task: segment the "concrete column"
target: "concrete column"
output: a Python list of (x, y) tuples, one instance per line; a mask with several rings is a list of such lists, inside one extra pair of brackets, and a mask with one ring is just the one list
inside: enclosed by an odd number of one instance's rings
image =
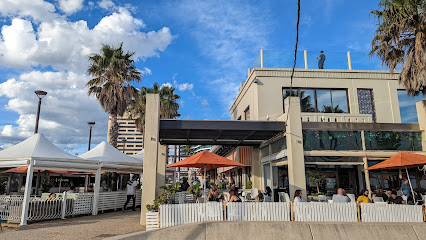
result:
[(304, 200), (307, 199), (306, 185), (305, 170), (304, 153), (303, 146), (302, 125), (301, 116), (300, 101), (299, 97), (289, 97), (285, 99), (285, 112), (287, 113), (288, 119), (286, 123), (286, 138), (288, 157), (288, 166), (289, 188), (289, 194), (292, 200), (293, 199), (294, 191), (298, 189), (302, 190)]
[(251, 168), (252, 174), (251, 181), (252, 179), (252, 186), (253, 188), (262, 189), (263, 184), (262, 181), (262, 168), (260, 160), (260, 153), (259, 148), (255, 147), (253, 147), (252, 150), (252, 164)]
[(308, 69), (308, 63), (307, 54), (307, 50), (304, 50), (304, 59), (305, 69)]
[(167, 153), (167, 145), (161, 145), (159, 142), (158, 147), (158, 151), (157, 170), (156, 183), (157, 187), (156, 188), (156, 192), (157, 194), (163, 191), (164, 190), (159, 187), (166, 185), (166, 173)]
[(347, 52), (348, 67), (349, 70), (352, 70), (351, 58), (350, 51)]
[(265, 67), (264, 66), (263, 51), (263, 49), (260, 50), (260, 54), (261, 68)]
[(145, 145), (145, 151), (143, 167), (144, 171), (142, 183), (143, 184), (142, 191), (141, 212), (140, 225), (146, 225), (146, 216), (147, 210), (145, 206), (148, 204), (152, 204), (156, 196), (157, 182), (157, 162), (159, 151), (159, 134), (160, 112), (160, 102), (158, 94), (147, 94), (146, 99), (146, 106), (145, 127), (144, 131), (145, 135), (144, 141)]
[[(369, 190), (369, 198), (371, 198), (371, 188), (370, 184), (369, 171), (367, 170), (368, 171), (364, 171), (365, 177), (366, 189)], [(364, 130), (361, 131), (362, 147), (364, 152), (366, 151), (365, 140), (365, 135)], [(363, 157), (364, 169), (368, 168), (368, 159), (367, 157)]]
[(422, 145), (423, 151), (426, 151), (426, 100), (423, 100), (418, 102), (417, 101), (416, 106), (417, 110), (418, 122), (420, 130), (422, 130)]
[(24, 198), (22, 204), (21, 220), (20, 225), (23, 226), (23, 225), (27, 225), (28, 212), (29, 206), (30, 197), (32, 188), (32, 183), (34, 166), (33, 165), (33, 160), (30, 160), (27, 170), (26, 181), (24, 194)]
[(92, 207), (92, 215), (97, 215), (98, 213), (98, 205), (100, 188), (101, 176), (101, 167), (100, 167), (96, 170), (95, 179), (95, 185), (93, 190), (94, 190), (93, 200)]

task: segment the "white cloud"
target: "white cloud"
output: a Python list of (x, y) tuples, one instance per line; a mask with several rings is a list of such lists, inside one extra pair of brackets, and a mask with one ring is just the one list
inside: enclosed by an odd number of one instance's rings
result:
[(168, 83), (163, 83), (160, 88), (167, 87), (172, 88), (173, 86), (171, 83), (167, 82)]
[(116, 8), (116, 6), (114, 2), (110, 0), (102, 0), (97, 4), (102, 8), (108, 10), (110, 10)]
[(202, 99), (201, 104), (201, 105), (205, 107), (208, 106), (208, 101), (206, 99)]
[(0, 15), (8, 17), (17, 17), (24, 18), (28, 17), (33, 19), (38, 22), (43, 21), (50, 21), (57, 18), (61, 16), (55, 12), (56, 10), (54, 5), (48, 2), (41, 0), (0, 0)]
[(68, 14), (72, 14), (82, 9), (83, 5), (83, 0), (59, 0), (59, 7), (64, 13)]
[(182, 84), (178, 84), (178, 89), (181, 91), (187, 91), (185, 90), (191, 91), (193, 88), (193, 84), (191, 83), (192, 84), (188, 83), (184, 83)]
[(135, 52), (135, 57), (142, 59), (149, 57), (158, 56), (159, 52), (164, 51), (174, 38), (169, 28), (165, 27), (157, 31), (141, 32), (139, 29), (145, 26), (142, 20), (133, 17), (128, 10), (120, 7), (119, 11), (112, 14), (101, 19), (99, 23), (92, 29), (87, 26), (87, 22), (82, 20), (74, 22), (69, 22), (59, 18), (51, 22), (43, 22), (35, 29), (30, 21), (17, 18), (13, 19), (11, 25), (6, 25), (2, 27), (0, 39), (0, 64), (11, 67), (24, 68), (28, 68), (34, 66), (51, 66), (55, 69), (60, 70), (69, 70), (81, 73), (85, 72), (87, 67), (87, 56), (92, 53), (98, 52), (102, 43), (111, 44), (118, 44), (123, 41), (125, 49)]
[(0, 127), (0, 142), (16, 142), (33, 135), (38, 99), (33, 90), (41, 89), (49, 93), (43, 98), (41, 109), (39, 131), (58, 144), (66, 144), (87, 143), (87, 121), (96, 121), (93, 134), (94, 138), (94, 142), (102, 140), (106, 133), (108, 116), (103, 111), (95, 98), (87, 96), (87, 89), (85, 86), (89, 78), (87, 75), (68, 72), (46, 72), (32, 71), (28, 73), (22, 74), (16, 79), (12, 78), (0, 84), (0, 95), (9, 98), (5, 108), (10, 111), (16, 112), (20, 115), (16, 123), (16, 126), (8, 125)]
[(152, 73), (151, 69), (150, 69), (146, 67), (144, 67), (142, 71), (143, 75), (151, 75)]

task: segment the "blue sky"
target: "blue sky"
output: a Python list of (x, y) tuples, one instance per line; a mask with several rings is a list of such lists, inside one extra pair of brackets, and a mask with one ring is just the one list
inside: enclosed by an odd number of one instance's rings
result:
[[(40, 131), (63, 148), (71, 152), (83, 153), (87, 139), (87, 121), (96, 121), (94, 132), (94, 145), (106, 139), (106, 116), (93, 98), (88, 98), (84, 84), (89, 77), (84, 73), (87, 66), (87, 54), (99, 51), (101, 43), (116, 44), (122, 41), (126, 49), (136, 52), (137, 67), (145, 72), (141, 83), (134, 86), (152, 86), (154, 82), (173, 85), (182, 99), (180, 111), (182, 118), (201, 119), (230, 119), (228, 109), (238, 90), (239, 84), (245, 80), (248, 68), (253, 64), (261, 48), (268, 50), (279, 49), (283, 56), (290, 56), (294, 48), (297, 1), (195, 1), (191, 0), (173, 1), (158, 0), (150, 1), (120, 1), (56, 0), (52, 1), (34, 0), (4, 0), (0, 5), (0, 26), (2, 30), (0, 37), (0, 144), (10, 145), (24, 139), (32, 134), (37, 100), (33, 92), (38, 87), (49, 92), (43, 101)], [(374, 1), (302, 0), (299, 49), (308, 51), (310, 60), (315, 57), (320, 49), (327, 53), (328, 64), (333, 65), (332, 59), (345, 59), (347, 51), (352, 51), (353, 69), (381, 69), (379, 61), (368, 61), (367, 55), (375, 28), (375, 19), (368, 14), (377, 6), (379, 1)]]

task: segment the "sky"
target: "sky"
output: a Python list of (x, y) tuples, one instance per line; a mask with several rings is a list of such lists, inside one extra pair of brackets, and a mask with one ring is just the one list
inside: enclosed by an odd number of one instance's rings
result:
[[(229, 108), (239, 89), (239, 84), (246, 79), (248, 67), (255, 66), (260, 49), (265, 49), (266, 66), (290, 67), (291, 54), (294, 50), (297, 7), (297, 0), (232, 1), (226, 0), (205, 1), (185, 0), (168, 1), (164, 0), (115, 0), (50, 0), (0, 0), (0, 147), (6, 148), (33, 135), (38, 101), (34, 91), (43, 90), (49, 92), (42, 102), (39, 132), (43, 133), (53, 142), (70, 153), (83, 153), (87, 146), (89, 128), (86, 123), (94, 120), (92, 146), (106, 140), (108, 115), (104, 113), (96, 99), (88, 96), (86, 84), (90, 77), (86, 72), (88, 65), (88, 54), (98, 53), (103, 44), (117, 45), (122, 42), (125, 50), (133, 52), (136, 66), (143, 73), (142, 82), (133, 85), (138, 88), (142, 86), (150, 87), (156, 82), (174, 87), (181, 98), (179, 111), (182, 119), (230, 119)], [(347, 1), (339, 0), (302, 0), (299, 42), (299, 51), (308, 50), (309, 65), (316, 64), (314, 59), (321, 49), (327, 53), (327, 64), (335, 64), (336, 69), (345, 65), (337, 66), (339, 58), (345, 60), (347, 50), (352, 52), (353, 69), (381, 69), (380, 62), (366, 58), (377, 22), (369, 13), (378, 6), (378, 0)], [(409, 102), (416, 102), (401, 95), (408, 107), (405, 111), (412, 113)], [(408, 117), (405, 121), (416, 121)]]

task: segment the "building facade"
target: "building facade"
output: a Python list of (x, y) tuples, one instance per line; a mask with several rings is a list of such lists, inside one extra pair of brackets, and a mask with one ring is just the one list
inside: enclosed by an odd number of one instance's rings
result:
[[(128, 117), (118, 117), (117, 122), (118, 120), (119, 127), (118, 144), (117, 149), (121, 151), (127, 155), (133, 155), (139, 153), (143, 148), (143, 134), (137, 129), (135, 125), (135, 121), (127, 118)], [(108, 129), (107, 140), (109, 143), (110, 139), (111, 116), (108, 121)]]

